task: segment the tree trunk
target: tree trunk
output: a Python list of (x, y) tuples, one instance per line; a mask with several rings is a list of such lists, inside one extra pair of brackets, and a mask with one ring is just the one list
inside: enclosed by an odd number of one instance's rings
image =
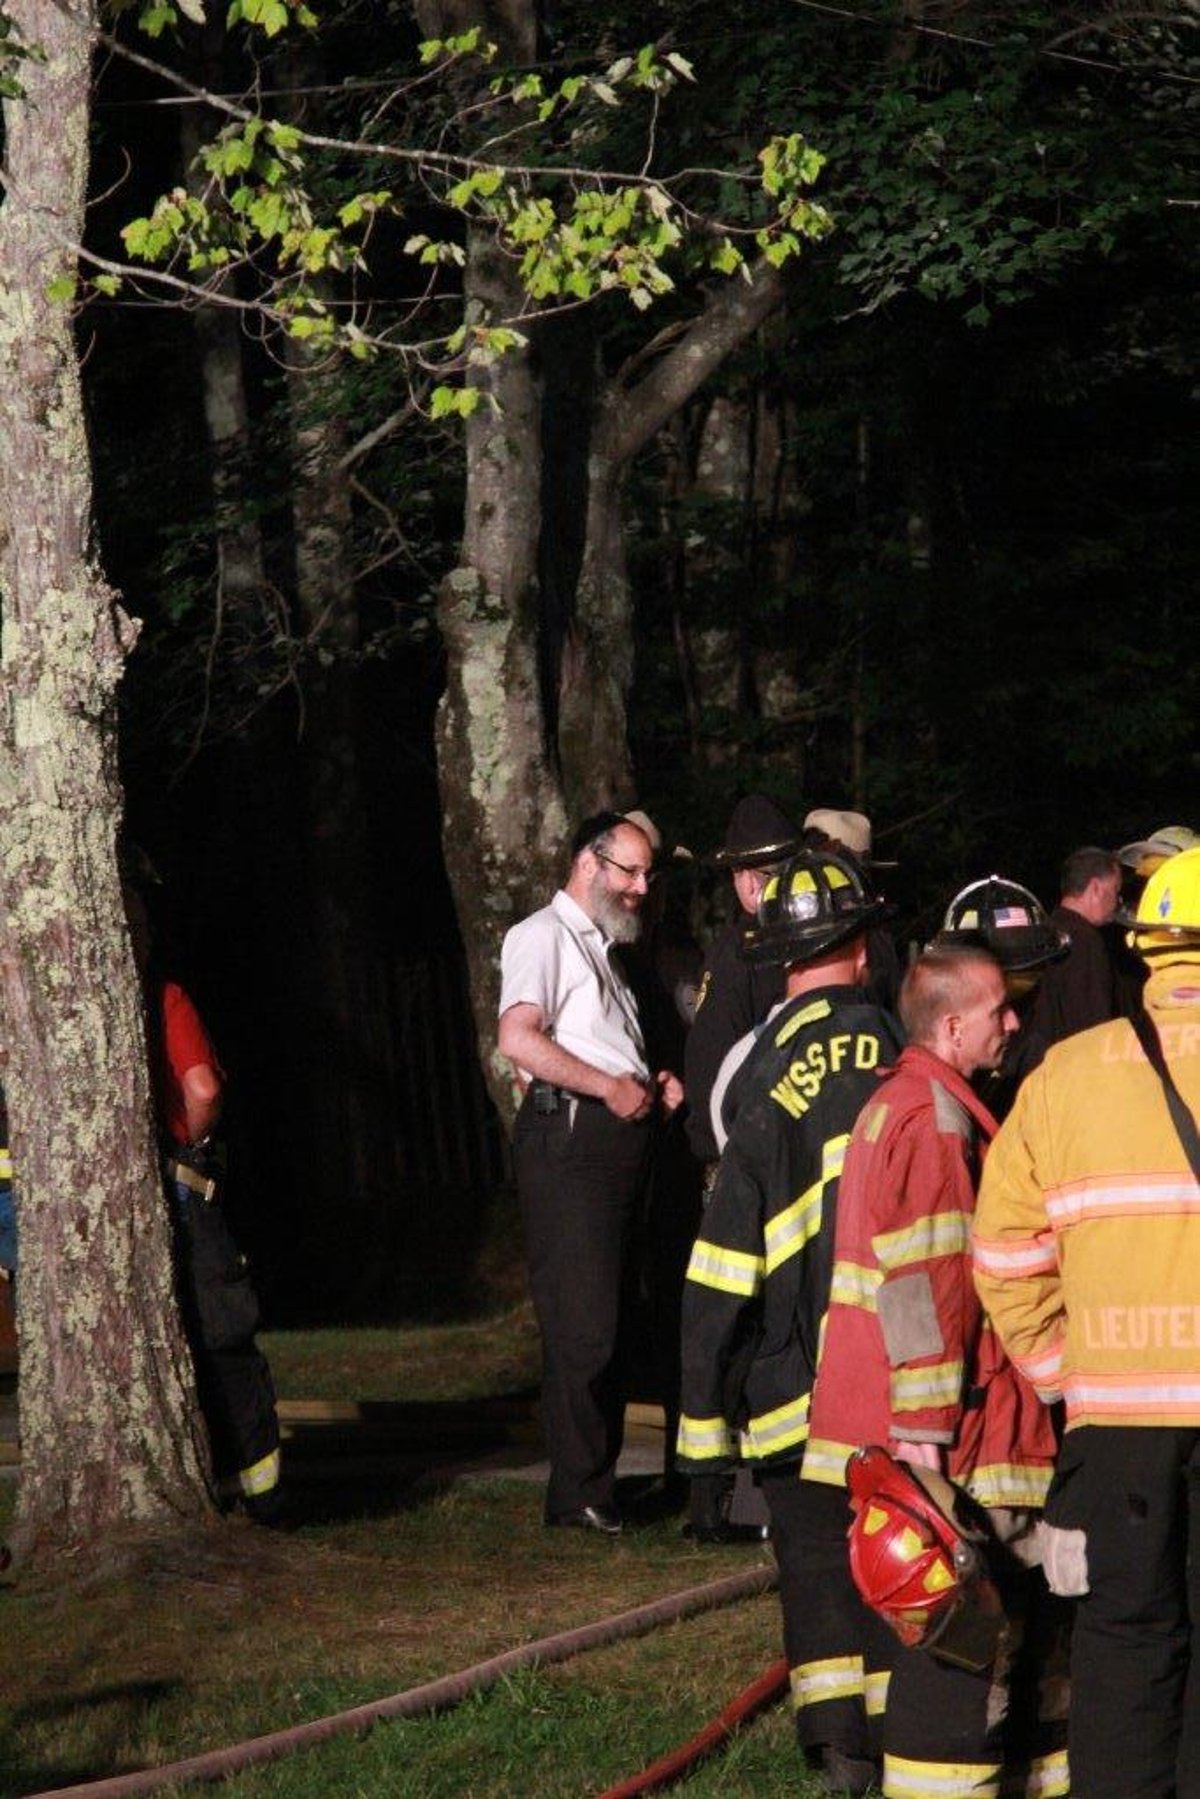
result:
[[(253, 639), (260, 628), (265, 580), (262, 534), (256, 511), (248, 501), (246, 477), (250, 461), (250, 430), (239, 315), (220, 304), (198, 306), (192, 315), (200, 355), (204, 411), (211, 456), (215, 530), (217, 625), (242, 640)], [(213, 115), (195, 105), (181, 109), (180, 144), (186, 185), (192, 194), (203, 194), (207, 173), (196, 165), (197, 154), (214, 137)], [(223, 25), (210, 17), (203, 28), (200, 80), (213, 92), (223, 87)], [(233, 276), (214, 282), (218, 292), (233, 284)]]
[[(298, 624), (310, 647), (302, 669), (303, 715), (298, 767), (307, 841), (306, 996), (312, 1041), (324, 1045), (324, 1055), (311, 1061), (309, 1175), (325, 1206), (345, 1205), (367, 1220), (393, 1195), (401, 1180), (395, 1115), (393, 1019), (390, 1012), (363, 770), (359, 708), (361, 631), (355, 568), (353, 489), (342, 465), (349, 441), (345, 374), (324, 348), (295, 343), (289, 346), (287, 388), (292, 465), (292, 511)], [(280, 87), (296, 96), (284, 102), (284, 117), (309, 128), (307, 93), (327, 79), (319, 45), (298, 41), (278, 53), (273, 64)], [(318, 277), (315, 284), (327, 300), (336, 298), (334, 277)]]
[[(500, 941), (513, 920), (547, 902), (560, 876), (567, 816), (556, 772), (551, 765), (539, 689), (536, 565), (540, 527), (541, 426), (539, 389), (528, 349), (521, 349), (474, 375), (500, 409), (482, 405), (466, 425), (466, 501), (461, 563), (442, 584), (438, 615), (446, 654), (446, 684), (438, 719), (438, 757), (445, 855), (466, 953), (485, 1076), (502, 1116), (512, 1118), (512, 1071), (495, 1049)], [(507, 314), (517, 303), (511, 272), (489, 236), (471, 239), (467, 272), (467, 316)]]
[(9, 1054), (7, 1087), (19, 1197), (22, 1480), (18, 1508), (18, 1545), (33, 1555), (98, 1538), (123, 1524), (171, 1524), (201, 1518), (210, 1507), (203, 1429), (173, 1295), (168, 1219), (157, 1164), (139, 988), (123, 914), (116, 857), (121, 797), (115, 765), (114, 694), (133, 634), (90, 553), (90, 469), (69, 307), (47, 297), (48, 282), (71, 274), (84, 219), (90, 63), (96, 32), (95, 6), (86, 0), (13, 0), (8, 9), (23, 38), (44, 56), (23, 65), (24, 98), (5, 102), (5, 195), (0, 218), (0, 573), (4, 623), (0, 673), (0, 989)]
[(635, 384), (621, 371), (607, 385), (596, 411), (589, 463), (587, 531), (573, 627), (562, 662), (558, 731), (565, 791), (583, 809), (596, 804), (632, 804), (634, 789), (626, 736), (626, 706), (633, 674), (634, 620), (625, 549), (623, 485), (631, 461), (679, 411), (734, 348), (754, 332), (782, 300), (783, 286), (780, 275), (763, 263), (755, 267), (749, 281), (732, 281), (711, 291), (703, 310), (684, 333)]
[[(495, 1047), (501, 940), (512, 921), (548, 900), (560, 876), (566, 815), (541, 700), (537, 576), (541, 513), (541, 391), (528, 346), (469, 374), (488, 399), (466, 423), (464, 527), (459, 564), (442, 582), (437, 612), (446, 659), (445, 686), (437, 721), (437, 757), (443, 817), (443, 849), (466, 956), (482, 1066), (491, 1095), (506, 1123), (516, 1110), (511, 1068)], [(538, 12), (535, 0), (413, 0), (418, 24), (427, 35), (444, 36), (480, 25), (511, 67), (531, 63), (537, 54)], [(517, 314), (524, 297), (511, 265), (487, 230), (468, 232), (463, 304), (468, 324)]]
[[(629, 463), (728, 352), (761, 322), (783, 293), (778, 275), (763, 266), (750, 279), (714, 290), (699, 319), (633, 388), (623, 379), (609, 383), (598, 404), (580, 404), (577, 430), (591, 433), (586, 479), (586, 532), (572, 604), (543, 619), (537, 581), (543, 528), (542, 483), (556, 477), (546, 442), (541, 385), (529, 347), (469, 375), (491, 400), (467, 420), (465, 524), (460, 563), (442, 585), (438, 615), (448, 664), (437, 733), (445, 854), (467, 956), (485, 1078), (503, 1116), (513, 1116), (512, 1071), (495, 1050), (500, 943), (514, 920), (547, 901), (562, 875), (567, 821), (600, 805), (634, 803), (626, 729), (626, 705), (633, 668), (633, 618), (624, 542), (623, 481)], [(532, 0), (416, 0), (414, 10), (423, 32), (443, 36), (479, 23), (510, 66), (529, 65), (537, 55), (537, 8)], [(467, 324), (519, 315), (524, 299), (511, 262), (486, 230), (468, 233), (464, 299)], [(551, 329), (538, 332), (538, 354), (579, 356), (579, 343)]]

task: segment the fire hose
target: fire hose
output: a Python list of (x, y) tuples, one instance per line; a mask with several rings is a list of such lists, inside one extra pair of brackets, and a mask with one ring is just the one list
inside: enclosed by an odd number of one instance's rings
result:
[(788, 1687), (789, 1673), (786, 1658), (780, 1658), (689, 1740), (651, 1764), (639, 1773), (603, 1791), (597, 1799), (637, 1799), (640, 1795), (658, 1790), (677, 1781), (701, 1761), (724, 1746), (739, 1728), (777, 1700)]
[(364, 1732), (380, 1721), (444, 1712), (524, 1667), (558, 1663), (595, 1648), (649, 1633), (656, 1628), (770, 1591), (778, 1580), (775, 1568), (763, 1566), (675, 1593), (604, 1619), (519, 1646), (453, 1674), (347, 1710), (158, 1767), (27, 1795), (27, 1799), (121, 1799), (189, 1782), (214, 1781), (345, 1734)]

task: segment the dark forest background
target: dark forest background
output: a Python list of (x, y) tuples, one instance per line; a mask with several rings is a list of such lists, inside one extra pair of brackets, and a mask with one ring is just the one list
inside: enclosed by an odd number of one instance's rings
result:
[[(785, 123), (829, 156), (819, 189), (839, 228), (791, 270), (786, 302), (684, 407), (630, 470), (624, 511), (636, 617), (629, 734), (639, 805), (699, 856), (715, 847), (737, 794), (766, 787), (798, 817), (814, 805), (856, 805), (872, 815), (902, 938), (929, 935), (956, 887), (993, 869), (1030, 884), (1050, 905), (1063, 853), (1087, 841), (1115, 846), (1166, 822), (1196, 823), (1195, 426), (1188, 311), (1196, 274), (1194, 173), (1186, 149), (1200, 66), (1183, 8), (1079, 19), (1065, 8), (861, 5), (851, 9), (673, 4), (559, 9), (542, 23), (547, 62), (667, 40), (695, 66), (696, 85), (662, 130), (694, 161)], [(246, 426), (220, 469), (207, 421), (201, 315), (122, 294), (90, 306), (80, 322), (104, 565), (144, 630), (124, 684), (123, 767), (130, 831), (158, 869), (161, 954), (196, 995), (230, 1076), (233, 1201), (273, 1323), (382, 1320), (471, 1304), (487, 1254), (516, 1228), (503, 1204), (504, 1137), (479, 1071), (464, 952), (444, 863), (433, 724), (445, 674), (434, 601), (461, 534), (464, 471), (455, 429), (414, 416), (346, 475), (340, 555), (354, 629), (316, 624), (299, 599), (294, 447), (298, 409), (348, 447), (404, 404), (406, 378), (380, 361), (316, 369), (307, 389), (251, 326), (237, 334)], [(99, 74), (92, 233), (101, 246), (183, 174), (182, 118), (156, 77), (113, 59)], [(545, 444), (542, 591), (549, 612), (578, 555), (584, 392), (568, 317), (541, 326)], [(264, 61), (266, 78), (326, 118), (346, 103), (339, 82), (402, 76), (419, 35), (405, 7), (347, 5), (332, 16), (308, 62)], [(214, 614), (218, 558), (229, 532), (251, 530), (261, 550), (262, 594), (253, 615)], [(247, 75), (219, 30), (157, 50), (213, 87)], [(372, 246), (371, 277), (383, 314), (411, 289), (410, 221)], [(697, 862), (670, 877), (701, 939), (721, 916), (725, 889)], [(611, 366), (629, 351), (630, 317), (602, 301), (583, 353)]]

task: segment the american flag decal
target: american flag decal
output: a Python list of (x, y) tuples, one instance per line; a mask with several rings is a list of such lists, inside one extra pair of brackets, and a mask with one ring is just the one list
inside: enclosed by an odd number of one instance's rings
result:
[(998, 927), (1013, 927), (1026, 926), (1032, 923), (1027, 909), (1017, 906), (998, 907), (993, 914), (993, 922)]

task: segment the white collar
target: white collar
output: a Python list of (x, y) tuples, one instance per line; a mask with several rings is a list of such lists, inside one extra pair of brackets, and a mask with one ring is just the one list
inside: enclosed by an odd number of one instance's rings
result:
[(600, 925), (563, 889), (555, 893), (551, 906), (568, 925), (578, 932), (592, 934), (599, 938), (606, 950), (612, 942)]

